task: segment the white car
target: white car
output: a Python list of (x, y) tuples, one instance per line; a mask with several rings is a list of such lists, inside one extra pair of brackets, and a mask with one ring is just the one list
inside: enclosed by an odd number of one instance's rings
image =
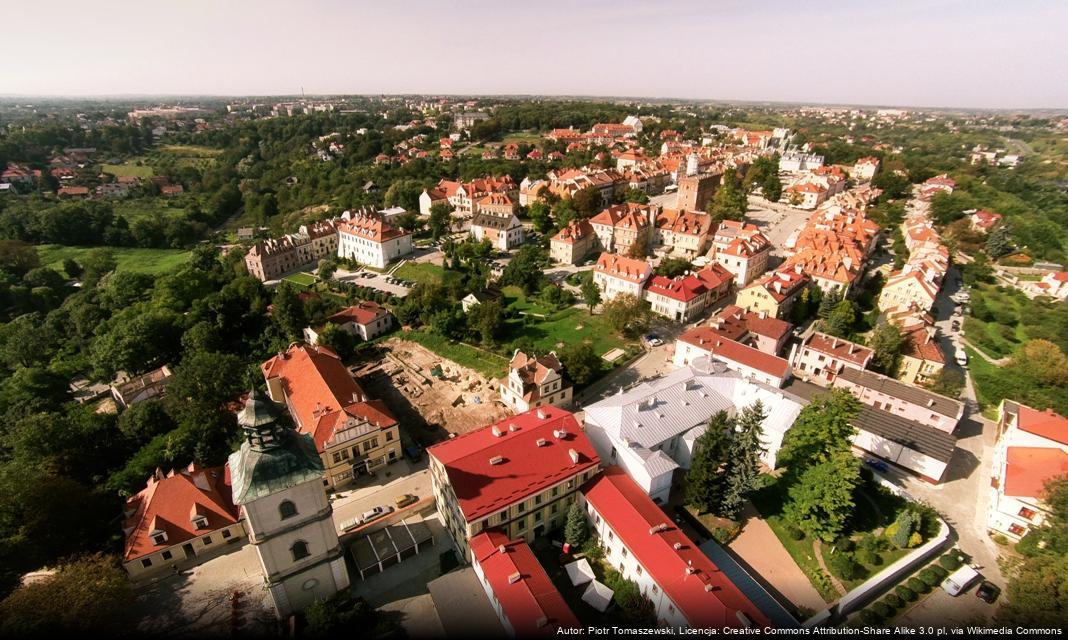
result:
[(955, 361), (959, 366), (963, 367), (967, 367), (968, 362), (968, 358), (966, 352), (962, 350), (958, 350), (955, 355)]

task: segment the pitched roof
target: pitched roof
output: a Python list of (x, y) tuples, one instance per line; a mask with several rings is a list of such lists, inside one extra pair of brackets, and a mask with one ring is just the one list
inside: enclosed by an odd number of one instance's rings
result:
[(575, 242), (591, 236), (594, 232), (592, 227), (587, 219), (573, 219), (552, 238), (552, 242), (561, 242), (571, 244)]
[(523, 384), (523, 396), (527, 403), (540, 398), (540, 387), (553, 373), (561, 377), (563, 367), (554, 352), (538, 356), (534, 355), (528, 356), (517, 348), (510, 363), (510, 372), (514, 372), (519, 377)]
[(388, 310), (373, 301), (362, 301), (357, 304), (346, 308), (328, 317), (328, 321), (335, 324), (344, 324), (348, 322), (352, 322), (362, 325), (367, 325), (377, 319), (389, 314)]
[(370, 431), (388, 428), (397, 423), (386, 406), (380, 400), (370, 400), (342, 363), (338, 355), (327, 347), (294, 344), (285, 352), (278, 354), (261, 365), (265, 380), (279, 378), (285, 391), (287, 403), (300, 432), (312, 436), (320, 454), (329, 445), (339, 440), (346, 440)]
[(686, 303), (691, 302), (707, 292), (704, 282), (693, 274), (674, 278), (662, 276), (653, 276), (646, 285), (646, 289), (650, 292), (661, 295)]
[[(579, 424), (570, 412), (553, 406), (546, 406), (513, 416), (429, 447), (426, 451), (444, 466), (462, 512), (468, 521), (477, 520), (588, 469), (595, 469), (599, 463), (599, 457)], [(573, 460), (570, 451), (577, 453), (578, 461)], [(545, 440), (543, 447), (538, 445), (539, 440)]]
[(788, 334), (792, 325), (788, 322), (763, 313), (747, 311), (735, 305), (728, 305), (709, 321), (708, 326), (720, 335), (729, 339), (743, 341), (747, 334), (755, 334), (769, 338), (777, 342)]
[(922, 324), (918, 324), (904, 330), (904, 339), (901, 352), (903, 356), (912, 357), (931, 362), (944, 363), (945, 359), (942, 350), (935, 337), (935, 330)]
[(498, 230), (506, 230), (515, 228), (521, 226), (515, 215), (499, 215), (490, 213), (480, 212), (471, 217), (471, 227), (480, 227)]
[(790, 297), (799, 293), (811, 282), (811, 278), (806, 274), (790, 268), (782, 268), (766, 275), (750, 285), (745, 289), (759, 287), (764, 289), (778, 304)]
[(925, 390), (921, 388), (909, 385), (892, 378), (874, 372), (845, 368), (838, 374), (838, 378), (842, 379), (862, 387), (871, 389), (892, 397), (897, 398), (914, 405), (924, 407), (936, 413), (959, 420), (963, 414), (963, 405), (960, 401)]
[[(228, 467), (203, 468), (191, 463), (187, 468), (163, 474), (159, 469), (148, 480), (146, 488), (126, 500), (124, 528), (126, 538), (123, 557), (124, 561), (132, 560), (236, 523), (239, 518), (238, 508), (233, 504)], [(150, 535), (157, 530), (166, 533), (168, 539), (162, 544), (157, 545)], [(194, 515), (206, 518), (206, 525), (197, 530), (193, 522)]]
[(634, 259), (605, 252), (600, 255), (595, 270), (609, 276), (626, 280), (635, 283), (643, 283), (651, 272), (651, 266), (644, 260)]
[(852, 422), (855, 427), (902, 445), (921, 454), (947, 464), (953, 455), (956, 439), (953, 435), (932, 427), (912, 421), (891, 413), (862, 404), (859, 412)]
[(716, 358), (743, 365), (747, 367), (761, 371), (776, 378), (784, 378), (790, 370), (789, 364), (786, 360), (721, 335), (713, 328), (708, 325), (691, 329), (679, 336), (679, 340), (695, 346), (711, 354)]
[(583, 487), (583, 493), (587, 502), (592, 505), (654, 582), (663, 590), (692, 627), (736, 627), (751, 626), (762, 627), (770, 623), (768, 619), (716, 565), (700, 550), (620, 467), (611, 466)]
[(864, 367), (873, 355), (872, 349), (846, 340), (818, 332), (814, 332), (805, 342), (803, 346), (853, 364)]
[(1018, 413), (1018, 427), (1027, 432), (1044, 437), (1062, 444), (1068, 444), (1068, 419), (1048, 409), (1044, 411), (1038, 411), (1021, 404)]
[(376, 215), (365, 215), (361, 212), (355, 215), (348, 221), (342, 220), (338, 222), (338, 233), (348, 233), (374, 242), (381, 243), (410, 234), (389, 224)]
[(714, 291), (722, 287), (729, 287), (734, 279), (734, 274), (729, 271), (724, 266), (717, 262), (713, 262), (693, 274), (702, 281), (709, 290)]
[(513, 541), (497, 529), (478, 534), (470, 539), (470, 547), (473, 559), (480, 567), (502, 612), (519, 638), (556, 636), (558, 628), (579, 627), (579, 622), (534, 555), (531, 549), (522, 539)]
[(1068, 473), (1068, 453), (1058, 448), (1036, 447), (1013, 447), (1006, 448), (1006, 466), (1003, 490), (1005, 495), (1017, 497), (1042, 498), (1045, 492), (1045, 486), (1048, 481)]

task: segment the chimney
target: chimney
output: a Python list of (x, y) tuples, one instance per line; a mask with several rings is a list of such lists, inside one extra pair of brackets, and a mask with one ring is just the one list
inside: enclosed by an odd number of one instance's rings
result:
[(494, 425), (492, 428), (492, 432), (495, 437), (500, 437), (503, 433), (499, 427), (500, 426)]
[(511, 423), (509, 426), (509, 431), (512, 432), (516, 432), (520, 429), (518, 427), (515, 423)]
[(508, 576), (508, 584), (513, 584), (517, 582), (521, 579), (521, 574), (517, 571)]
[(543, 438), (541, 438), (536, 441), (536, 445), (539, 447), (543, 447), (548, 445), (548, 441)]
[(547, 414), (541, 409), (538, 409), (536, 414), (538, 418), (543, 420), (547, 418)]
[(682, 546), (682, 544), (678, 542), (677, 542), (673, 544), (673, 549), (677, 551), (677, 550), (681, 550)]
[(501, 456), (494, 456), (488, 461), (492, 465), (496, 465), (500, 464), (504, 462), (504, 458)]
[(507, 547), (503, 544), (498, 546), (498, 552), (504, 555), (507, 551)]
[(579, 461), (579, 456), (578, 452), (574, 449), (569, 449), (568, 453), (572, 460), (573, 464), (577, 464)]

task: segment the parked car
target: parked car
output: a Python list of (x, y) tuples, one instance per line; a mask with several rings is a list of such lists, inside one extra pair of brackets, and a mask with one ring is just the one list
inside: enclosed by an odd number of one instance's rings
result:
[(957, 320), (953, 320), (951, 324), (952, 330), (956, 332), (957, 331), (959, 331), (961, 327), (961, 323)]
[(1000, 588), (989, 581), (984, 580), (976, 591), (976, 596), (985, 602), (992, 604), (996, 601), (1000, 594)]
[(865, 464), (877, 471), (881, 473), (888, 473), (889, 469), (888, 465), (884, 462), (878, 459), (874, 458), (865, 458)]
[(649, 334), (645, 336), (645, 340), (647, 344), (654, 347), (661, 346), (664, 342), (655, 334)]
[(394, 511), (394, 508), (389, 506), (377, 506), (361, 515), (360, 520), (360, 524), (366, 524), (385, 516)]
[(416, 445), (412, 445), (404, 448), (404, 454), (409, 460), (413, 462), (417, 462), (421, 459), (422, 455), (422, 447)]
[(963, 367), (967, 367), (968, 363), (968, 359), (967, 355), (965, 351), (961, 349), (956, 351), (955, 357), (955, 361), (959, 366)]
[(969, 587), (983, 577), (972, 566), (964, 565), (955, 571), (946, 578), (941, 585), (941, 588), (948, 594), (955, 597), (966, 591)]
[(396, 507), (399, 509), (410, 505), (418, 502), (419, 498), (412, 494), (405, 494), (401, 496), (398, 496), (395, 500)]

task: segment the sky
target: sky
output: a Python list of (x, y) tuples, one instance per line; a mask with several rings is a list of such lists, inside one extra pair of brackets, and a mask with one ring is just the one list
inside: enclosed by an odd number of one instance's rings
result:
[(820, 3), (776, 0), (495, 0), (168, 0), (52, 0), (45, 6), (28, 2), (5, 3), (0, 48), (0, 95), (270, 95), (315, 94), (521, 94), (654, 97), (850, 104), (1024, 109), (1068, 107), (1068, 3), (1063, 0), (826, 0)]

